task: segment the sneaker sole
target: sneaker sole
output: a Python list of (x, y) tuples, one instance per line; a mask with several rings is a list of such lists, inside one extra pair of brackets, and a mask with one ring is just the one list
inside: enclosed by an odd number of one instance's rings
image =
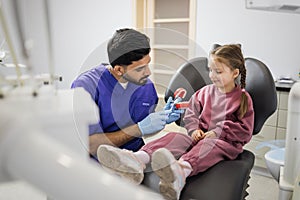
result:
[(142, 172), (140, 172), (136, 169), (129, 166), (123, 165), (121, 161), (120, 155), (115, 152), (114, 150), (110, 150), (109, 147), (105, 146), (101, 146), (98, 148), (97, 155), (98, 159), (102, 166), (109, 171), (117, 174), (138, 185), (139, 184), (143, 181), (144, 175)]
[(152, 157), (152, 161), (151, 165), (153, 170), (159, 177), (161, 179), (159, 187), (160, 192), (166, 200), (177, 200), (177, 191), (173, 188), (172, 184), (175, 180), (175, 176), (172, 169), (171, 168), (172, 163), (176, 162), (176, 161), (171, 153), (167, 150), (163, 149), (160, 149), (153, 153)]
[(171, 164), (175, 162), (177, 162), (176, 161), (171, 153), (167, 150), (163, 149), (158, 149), (160, 150), (155, 151), (152, 156), (152, 161), (151, 165), (153, 170), (160, 178), (162, 180), (170, 183), (175, 181), (175, 177), (171, 168)]
[(164, 198), (164, 199), (169, 200), (177, 200), (177, 193), (171, 185), (164, 183), (166, 182), (161, 182), (159, 186), (160, 193), (161, 193)]

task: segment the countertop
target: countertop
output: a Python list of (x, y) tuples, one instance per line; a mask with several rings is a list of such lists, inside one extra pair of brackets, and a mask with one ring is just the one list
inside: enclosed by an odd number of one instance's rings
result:
[(295, 82), (291, 83), (280, 83), (276, 81), (275, 82), (276, 90), (279, 91), (284, 91), (289, 92), (291, 88)]

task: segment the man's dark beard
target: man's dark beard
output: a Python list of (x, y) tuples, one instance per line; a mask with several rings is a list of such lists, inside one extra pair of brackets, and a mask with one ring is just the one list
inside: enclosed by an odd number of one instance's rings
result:
[(126, 80), (137, 85), (145, 85), (147, 83), (147, 79), (145, 79), (149, 77), (147, 76), (146, 76), (142, 78), (138, 81), (132, 79), (131, 77), (127, 76), (127, 74), (124, 74), (122, 77)]

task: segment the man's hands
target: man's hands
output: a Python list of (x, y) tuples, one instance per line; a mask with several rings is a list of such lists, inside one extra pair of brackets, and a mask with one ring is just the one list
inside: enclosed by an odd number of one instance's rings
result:
[(165, 106), (163, 111), (161, 111), (149, 114), (147, 117), (140, 122), (137, 123), (140, 130), (143, 136), (156, 133), (157, 132), (162, 130), (165, 126), (165, 125), (173, 122), (179, 119), (181, 114), (185, 111), (184, 110), (178, 109), (176, 109), (175, 104), (181, 101), (183, 99), (179, 98), (176, 98), (175, 101), (170, 96)]
[(180, 117), (180, 115), (185, 111), (181, 109), (176, 109), (175, 104), (181, 102), (182, 100), (179, 96), (177, 99), (176, 97), (175, 102), (171, 96), (170, 96), (164, 108), (164, 110), (170, 110), (171, 112), (168, 116), (168, 118), (166, 122), (168, 124), (173, 123), (171, 122), (177, 121)]
[(137, 123), (140, 130), (143, 136), (155, 133), (163, 129), (165, 126), (169, 117), (170, 112), (171, 114), (171, 110), (164, 110), (162, 111), (161, 111), (149, 114), (147, 117), (140, 122)]

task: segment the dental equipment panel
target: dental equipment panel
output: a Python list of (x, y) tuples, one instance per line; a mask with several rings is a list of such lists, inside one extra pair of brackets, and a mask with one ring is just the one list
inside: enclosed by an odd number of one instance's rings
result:
[[(298, 81), (293, 85), (289, 94), (288, 107), (287, 128), (286, 141), (284, 166), (280, 168), (279, 191), (279, 200), (285, 200), (292, 198), (296, 200), (299, 195), (299, 188), (300, 184), (299, 180), (300, 168), (300, 82)], [(295, 193), (293, 196), (293, 192)]]
[[(107, 173), (97, 164), (88, 157), (88, 148), (87, 135), (88, 124), (95, 123), (98, 121), (97, 107), (88, 94), (84, 89), (80, 88), (72, 90), (58, 91), (52, 90), (51, 86), (39, 92), (39, 96), (33, 97), (30, 92), (26, 92), (26, 87), (9, 94), (5, 99), (0, 99), (0, 106), (1, 110), (0, 121), (1, 128), (0, 135), (0, 178), (1, 182), (17, 180), (25, 180), (38, 188), (54, 199), (97, 199), (101, 198), (106, 199), (161, 199), (159, 195), (149, 191), (141, 187), (135, 186)], [(122, 188), (116, 192), (116, 188)], [(79, 103), (85, 106), (78, 106)]]

